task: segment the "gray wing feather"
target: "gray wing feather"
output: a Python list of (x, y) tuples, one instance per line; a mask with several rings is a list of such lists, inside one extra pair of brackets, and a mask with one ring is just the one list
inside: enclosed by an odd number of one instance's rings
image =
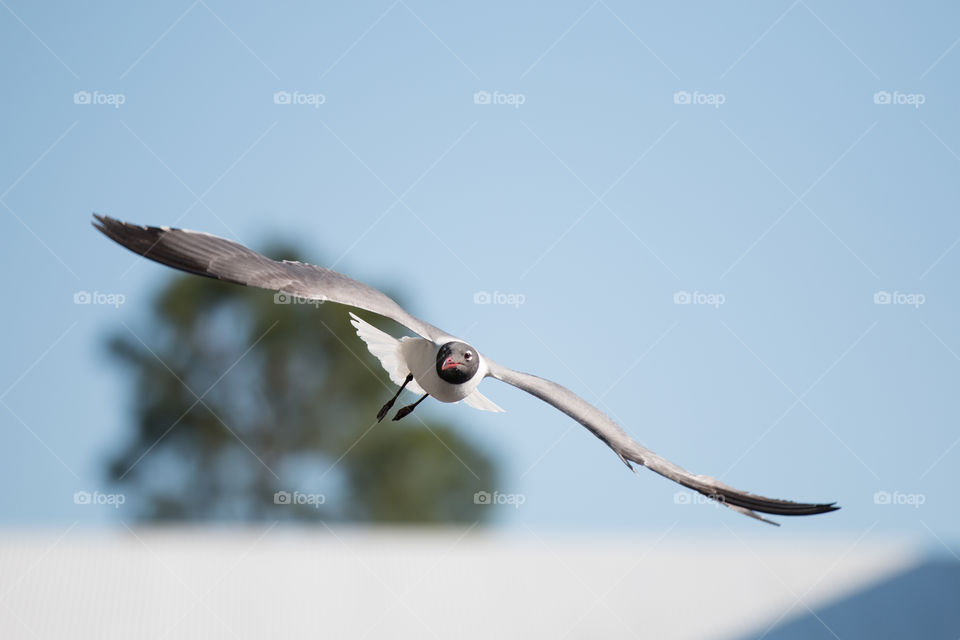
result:
[(240, 284), (283, 292), (306, 299), (328, 301), (363, 309), (392, 319), (427, 339), (436, 340), (447, 336), (445, 332), (411, 315), (393, 300), (378, 290), (330, 269), (304, 263), (273, 260), (230, 240), (204, 233), (165, 227), (141, 226), (94, 214), (96, 228), (121, 245), (140, 255), (165, 265), (187, 272)]
[(757, 512), (782, 515), (810, 515), (832, 511), (838, 509), (833, 503), (827, 504), (800, 503), (763, 497), (739, 490), (724, 484), (711, 477), (693, 474), (654, 453), (631, 438), (615, 421), (571, 391), (551, 381), (504, 367), (484, 356), (489, 368), (488, 375), (523, 390), (552, 405), (580, 423), (611, 448), (632, 471), (632, 462), (642, 465), (669, 479), (704, 495), (736, 511), (771, 524), (778, 524), (760, 516)]

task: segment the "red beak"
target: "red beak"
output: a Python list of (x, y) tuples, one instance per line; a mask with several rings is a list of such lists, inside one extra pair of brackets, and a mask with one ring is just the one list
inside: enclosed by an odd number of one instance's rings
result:
[(445, 370), (453, 368), (461, 364), (453, 359), (448, 357), (441, 366), (441, 370), (445, 371)]

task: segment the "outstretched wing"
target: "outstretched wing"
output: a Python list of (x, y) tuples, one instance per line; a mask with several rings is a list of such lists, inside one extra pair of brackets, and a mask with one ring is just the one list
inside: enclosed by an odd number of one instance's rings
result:
[(94, 214), (96, 228), (115, 241), (134, 252), (157, 262), (186, 272), (245, 285), (278, 291), (305, 299), (327, 301), (363, 309), (392, 319), (427, 339), (436, 341), (447, 336), (445, 332), (411, 315), (393, 300), (378, 290), (332, 270), (313, 265), (288, 261), (275, 261), (232, 241), (209, 234), (182, 229), (134, 225), (105, 216)]
[(552, 405), (580, 423), (610, 447), (629, 468), (633, 469), (631, 462), (642, 465), (671, 480), (696, 491), (736, 511), (771, 524), (778, 524), (760, 516), (757, 512), (771, 514), (793, 516), (818, 514), (839, 509), (834, 503), (824, 504), (800, 503), (763, 497), (730, 487), (709, 476), (693, 474), (644, 447), (630, 437), (615, 421), (571, 391), (551, 381), (504, 367), (486, 358), (489, 370), (488, 375), (525, 391)]

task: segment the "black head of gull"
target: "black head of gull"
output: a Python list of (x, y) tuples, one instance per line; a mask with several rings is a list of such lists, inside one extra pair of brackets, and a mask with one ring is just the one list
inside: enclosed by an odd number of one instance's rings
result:
[(472, 379), (476, 374), (479, 368), (479, 359), (474, 349), (467, 344), (454, 341), (442, 345), (438, 351), (436, 358), (436, 371), (440, 378), (451, 384), (462, 384)]

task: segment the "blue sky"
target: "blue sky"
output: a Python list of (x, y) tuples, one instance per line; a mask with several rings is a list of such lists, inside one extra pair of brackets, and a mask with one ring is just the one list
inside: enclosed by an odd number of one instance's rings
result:
[[(956, 394), (960, 373), (958, 306), (960, 125), (956, 119), (960, 24), (955, 4), (675, 3), (652, 7), (611, 0), (531, 5), (399, 2), (250, 5), (211, 0), (134, 6), (118, 2), (40, 4), (6, 0), (0, 8), (0, 72), (6, 90), (0, 129), (0, 210), (7, 347), (0, 365), (0, 522), (12, 526), (116, 523), (124, 510), (73, 505), (76, 490), (105, 490), (104, 462), (126, 435), (129, 418), (125, 382), (103, 354), (102, 337), (145, 316), (151, 295), (172, 273), (134, 259), (99, 236), (88, 224), (94, 211), (137, 222), (188, 226), (256, 245), (295, 237), (313, 261), (403, 293), (413, 313), (467, 339), (499, 362), (562, 382), (617, 418), (648, 447), (694, 471), (775, 498), (840, 501), (839, 514), (783, 522), (798, 533), (913, 536), (934, 547), (960, 539), (954, 488), (960, 484)], [(471, 437), (502, 458), (506, 472), (501, 492), (524, 494), (522, 508), (494, 507), (503, 528), (756, 531), (759, 525), (732, 513), (676, 503), (676, 486), (646, 471), (633, 478), (602, 443), (564, 416), (517, 390), (487, 380), (483, 392), (509, 412), (500, 416), (435, 404), (425, 411), (454, 418)], [(78, 291), (122, 294), (124, 305), (73, 304)], [(473, 303), (477, 292), (516, 296), (521, 305)]]

